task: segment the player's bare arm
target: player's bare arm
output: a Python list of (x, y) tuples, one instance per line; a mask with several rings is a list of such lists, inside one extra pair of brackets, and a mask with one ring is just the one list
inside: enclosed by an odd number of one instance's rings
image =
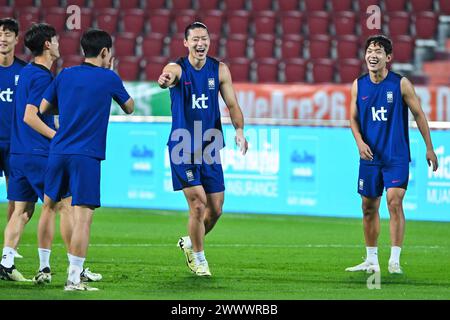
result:
[(404, 76), (401, 80), (401, 86), (402, 96), (409, 108), (414, 117), (418, 127), (425, 142), (426, 146), (426, 158), (429, 166), (432, 165), (433, 167), (433, 171), (436, 171), (438, 167), (438, 162), (433, 146), (430, 134), (430, 131), (426, 117), (422, 109), (418, 98), (415, 92), (414, 87), (410, 81), (406, 78)]
[(27, 103), (24, 116), (24, 122), (36, 131), (42, 135), (50, 139), (52, 139), (56, 133), (56, 131), (47, 126), (41, 119), (38, 115), (39, 109), (35, 106)]
[(131, 98), (129, 98), (124, 104), (120, 106), (123, 111), (127, 114), (130, 114), (134, 112), (134, 100)]
[(239, 105), (232, 85), (232, 80), (230, 71), (226, 64), (220, 62), (219, 70), (220, 92), (223, 99), (226, 105), (229, 110), (231, 120), (233, 125), (236, 130), (236, 142), (239, 147), (241, 151), (244, 156), (247, 151), (248, 147), (248, 143), (244, 136), (243, 132), (244, 124), (244, 118), (241, 109)]
[(169, 64), (165, 66), (158, 80), (158, 83), (160, 87), (164, 89), (167, 88), (171, 87), (177, 84), (177, 83), (181, 77), (182, 70), (180, 66), (178, 64), (174, 63), (169, 63)]
[(357, 79), (353, 83), (351, 91), (350, 114), (350, 126), (358, 148), (359, 152), (361, 158), (365, 160), (373, 160), (373, 154), (370, 148), (364, 141), (362, 137), (358, 119), (358, 113), (356, 105), (357, 95)]

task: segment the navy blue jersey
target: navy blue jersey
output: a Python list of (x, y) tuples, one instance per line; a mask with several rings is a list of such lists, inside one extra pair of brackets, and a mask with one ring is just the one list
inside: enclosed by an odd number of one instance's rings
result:
[(376, 164), (397, 164), (408, 163), (410, 160), (409, 137), (408, 130), (408, 107), (403, 100), (401, 90), (401, 82), (402, 76), (393, 72), (389, 71), (385, 79), (377, 84), (371, 81), (369, 74), (363, 76), (358, 79), (357, 96), (357, 108), (359, 116), (359, 123), (361, 130), (363, 140), (371, 149), (374, 155), (373, 161), (370, 161), (361, 159), (361, 163)]
[[(181, 77), (176, 85), (170, 88), (172, 119), (172, 125), (171, 134), (168, 142), (169, 148), (177, 144), (179, 141), (171, 141), (172, 133), (178, 129), (184, 129), (189, 131), (191, 138), (191, 152), (194, 153), (197, 147), (205, 148), (210, 142), (205, 136), (205, 132), (210, 129), (217, 129), (222, 136), (220, 144), (224, 145), (218, 97), (219, 91), (219, 61), (207, 56), (205, 65), (200, 70), (196, 70), (190, 63), (187, 56), (179, 59), (176, 63), (180, 65), (182, 70)], [(201, 144), (194, 142), (194, 127), (197, 126), (196, 132), (201, 133), (203, 139)], [(201, 124), (201, 132), (199, 129)]]
[(15, 95), (16, 90), (18, 83), (20, 73), (22, 69), (27, 63), (15, 57), (13, 62), (10, 66), (6, 67), (0, 66), (0, 144), (10, 144), (11, 129), (12, 117)]
[(87, 63), (81, 65), (63, 69), (44, 93), (44, 98), (59, 109), (59, 128), (51, 143), (50, 154), (70, 154), (85, 155), (103, 160), (105, 158), (107, 127), (109, 119), (112, 98), (120, 105), (124, 104), (130, 97), (124, 87), (122, 80), (113, 71)]
[[(33, 129), (23, 121), (26, 107), (28, 104), (33, 105), (39, 108), (44, 92), (52, 81), (53, 77), (50, 71), (45, 66), (37, 64), (33, 62), (25, 66), (20, 73), (20, 79), (16, 90), (15, 103), (12, 122), (11, 141), (11, 154), (25, 154), (48, 155), (50, 140)], [(38, 112), (38, 116), (51, 128), (55, 130), (54, 120), (53, 116), (42, 115)]]

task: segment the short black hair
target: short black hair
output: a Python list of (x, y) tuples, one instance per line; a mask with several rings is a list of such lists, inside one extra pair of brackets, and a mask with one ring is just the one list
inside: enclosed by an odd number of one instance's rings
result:
[(25, 34), (24, 41), (25, 45), (32, 53), (34, 57), (42, 55), (44, 51), (44, 46), (46, 41), (51, 42), (51, 38), (57, 36), (56, 31), (54, 27), (46, 23), (34, 23), (27, 31)]
[(8, 30), (14, 32), (16, 36), (19, 34), (19, 26), (18, 21), (12, 18), (3, 18), (1, 19), (0, 20), (0, 27), (3, 27), (3, 30)]
[(369, 46), (373, 43), (374, 45), (378, 45), (384, 48), (384, 49), (387, 55), (391, 54), (393, 49), (392, 40), (387, 37), (387, 36), (379, 34), (380, 35), (375, 35), (371, 36), (366, 40), (365, 47), (365, 52), (366, 52)]
[(110, 35), (105, 31), (98, 29), (90, 29), (84, 33), (81, 39), (81, 44), (85, 57), (88, 58), (97, 57), (100, 53), (103, 48), (112, 49), (112, 39)]
[(184, 35), (186, 40), (188, 39), (189, 31), (195, 29), (200, 28), (205, 29), (208, 33), (209, 36), (209, 32), (208, 29), (206, 25), (200, 22), (196, 21), (187, 26), (185, 29)]

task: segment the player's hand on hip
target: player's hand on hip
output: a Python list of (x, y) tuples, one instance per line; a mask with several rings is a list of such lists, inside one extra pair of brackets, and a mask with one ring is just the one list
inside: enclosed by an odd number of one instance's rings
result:
[(244, 137), (242, 129), (238, 129), (237, 131), (236, 129), (236, 135), (235, 139), (236, 143), (239, 147), (242, 154), (245, 155), (248, 149), (248, 143), (245, 137)]
[(361, 159), (365, 160), (369, 160), (372, 161), (373, 159), (373, 154), (369, 146), (363, 142), (359, 144), (358, 145), (359, 152)]
[(162, 73), (159, 78), (158, 81), (159, 85), (161, 86), (165, 86), (167, 87), (171, 81), (173, 76), (171, 73)]
[(432, 164), (433, 171), (436, 171), (438, 168), (438, 162), (437, 157), (434, 151), (435, 150), (429, 149), (431, 150), (427, 150), (426, 154), (426, 158), (427, 160), (428, 166), (431, 166)]

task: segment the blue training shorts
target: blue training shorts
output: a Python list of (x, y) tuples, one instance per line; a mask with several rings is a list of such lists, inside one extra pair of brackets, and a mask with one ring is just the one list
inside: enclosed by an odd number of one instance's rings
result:
[(10, 145), (8, 144), (0, 144), (0, 177), (2, 177), (4, 175), (8, 177), (9, 175), (10, 170), (9, 167), (10, 149)]
[(409, 178), (409, 163), (402, 164), (380, 165), (376, 165), (360, 163), (358, 183), (358, 191), (362, 196), (374, 198), (382, 196), (383, 188), (387, 189), (392, 188), (400, 188), (407, 189)]
[(100, 172), (101, 168), (99, 159), (83, 155), (70, 155), (50, 154), (48, 161), (48, 165), (45, 177), (45, 194), (55, 202), (59, 201), (69, 193), (72, 195), (72, 205), (98, 207), (100, 207)]
[(10, 169), (8, 191), (7, 199), (14, 201), (33, 202), (37, 202), (38, 196), (43, 202), (44, 190), (44, 181), (48, 158), (49, 157), (41, 155), (19, 154), (10, 154)]

